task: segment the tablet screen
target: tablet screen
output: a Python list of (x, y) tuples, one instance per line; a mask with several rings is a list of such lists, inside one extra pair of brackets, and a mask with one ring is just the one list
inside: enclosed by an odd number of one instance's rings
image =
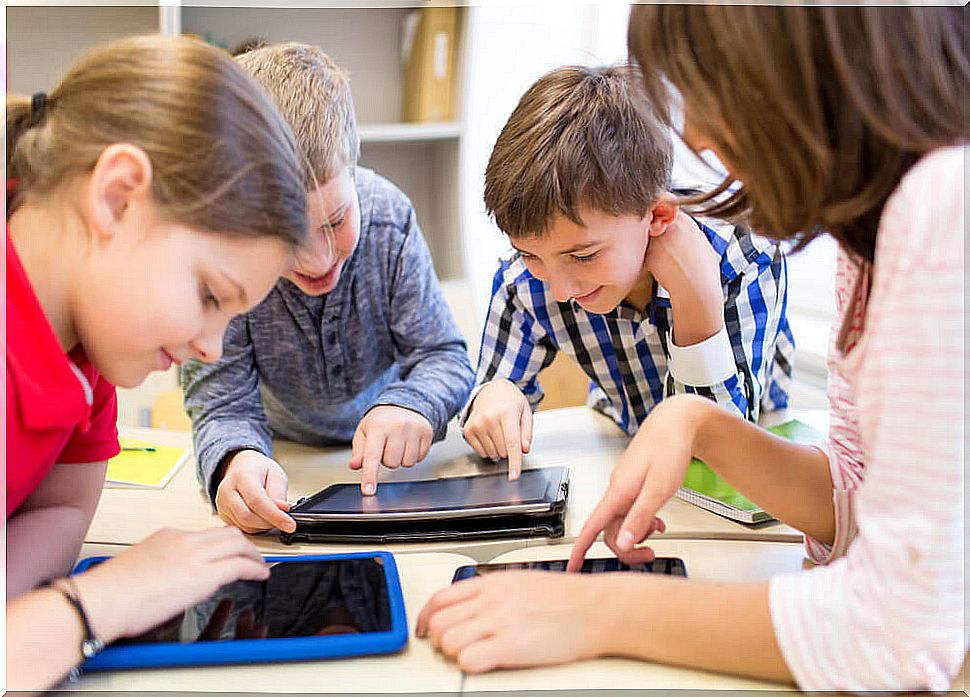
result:
[[(686, 577), (686, 569), (682, 559), (671, 557), (657, 557), (651, 562), (628, 565), (615, 558), (601, 558), (585, 559), (580, 570), (581, 573), (601, 573), (619, 571), (633, 571)], [(533, 570), (565, 572), (568, 560), (535, 561), (504, 563), (490, 563), (460, 567), (456, 572), (453, 581), (461, 580), (499, 571), (516, 570)]]
[(297, 637), (389, 631), (392, 625), (386, 581), (382, 559), (374, 557), (318, 561), (277, 562), (271, 565), (270, 577), (265, 581), (237, 581), (223, 587), (210, 598), (142, 635), (117, 641), (113, 645), (165, 642), (187, 643), (203, 641)]
[(518, 480), (510, 481), (506, 472), (494, 474), (415, 481), (395, 481), (380, 484), (374, 496), (363, 497), (358, 484), (333, 485), (294, 509), (290, 513), (341, 514), (355, 514), (412, 513), (459, 509), (470, 509), (521, 504), (552, 502), (557, 494), (563, 468), (524, 470)]

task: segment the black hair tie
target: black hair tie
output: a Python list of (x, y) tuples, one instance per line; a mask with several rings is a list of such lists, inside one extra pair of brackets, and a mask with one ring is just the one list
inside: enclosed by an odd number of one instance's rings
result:
[(47, 94), (44, 92), (36, 92), (31, 99), (31, 117), (32, 125), (38, 125), (43, 119), (47, 105)]

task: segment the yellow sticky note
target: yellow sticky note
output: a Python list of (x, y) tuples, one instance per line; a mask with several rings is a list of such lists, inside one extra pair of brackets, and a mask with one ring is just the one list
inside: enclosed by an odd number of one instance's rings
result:
[(163, 488), (187, 458), (189, 454), (189, 449), (152, 443), (122, 436), (119, 440), (123, 450), (116, 456), (108, 461), (106, 483), (107, 487)]

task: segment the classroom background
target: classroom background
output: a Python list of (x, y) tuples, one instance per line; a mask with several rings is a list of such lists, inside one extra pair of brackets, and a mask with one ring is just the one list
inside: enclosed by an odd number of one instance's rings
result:
[[(474, 366), (496, 260), (507, 247), (506, 239), (485, 215), (482, 197), (485, 166), (496, 137), (524, 90), (543, 73), (562, 64), (595, 65), (625, 60), (629, 3), (527, 3), (440, 7), (390, 0), (350, 8), (346, 2), (257, 2), (236, 0), (228, 7), (190, 0), (89, 5), (83, 2), (6, 2), (7, 90), (24, 95), (52, 89), (69, 66), (84, 50), (106, 40), (139, 33), (191, 34), (227, 50), (254, 36), (271, 42), (299, 41), (318, 45), (349, 71), (362, 143), (360, 163), (391, 179), (412, 199), (448, 300), (467, 341)], [(834, 309), (833, 289), (835, 244), (827, 237), (789, 258), (789, 313), (797, 345), (792, 407), (824, 408), (828, 332)], [(136, 390), (119, 390), (119, 425), (189, 429), (182, 408), (176, 366), (166, 373), (154, 373)], [(562, 353), (541, 378), (547, 395), (543, 409), (583, 404), (588, 381), (571, 360)], [(716, 160), (702, 163), (675, 138), (674, 185), (703, 186), (718, 181)]]

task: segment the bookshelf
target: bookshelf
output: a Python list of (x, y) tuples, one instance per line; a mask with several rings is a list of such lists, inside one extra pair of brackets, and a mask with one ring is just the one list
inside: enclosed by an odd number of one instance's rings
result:
[[(231, 7), (199, 2), (167, 0), (163, 3), (91, 6), (67, 4), (52, 6), (10, 5), (7, 10), (9, 92), (27, 94), (52, 88), (72, 63), (85, 50), (99, 43), (132, 34), (160, 31), (169, 34), (192, 33), (226, 49), (257, 35), (271, 42), (298, 41), (319, 45), (350, 73), (361, 138), (361, 164), (374, 169), (394, 182), (413, 200), (420, 224), (430, 247), (438, 275), (444, 280), (464, 277), (459, 192), (462, 122), (404, 123), (400, 120), (403, 85), (401, 39), (405, 17), (419, 2), (389, 2), (380, 7), (302, 7), (295, 3), (234, 3)], [(456, 82), (461, 83), (463, 25), (460, 20)], [(453, 111), (461, 114), (460, 102)]]

